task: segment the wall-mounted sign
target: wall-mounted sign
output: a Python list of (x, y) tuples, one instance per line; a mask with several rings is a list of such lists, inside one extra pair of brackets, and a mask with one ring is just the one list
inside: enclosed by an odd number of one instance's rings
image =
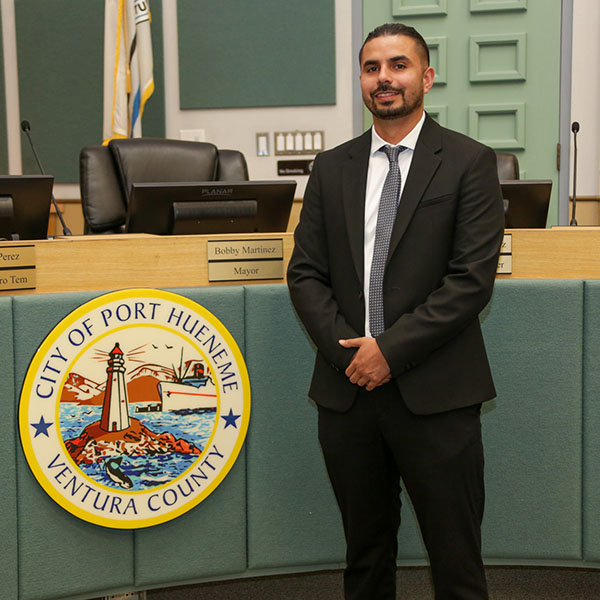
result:
[(297, 160), (277, 160), (277, 172), (278, 176), (287, 176), (310, 175), (314, 163), (314, 159), (301, 159)]
[(215, 490), (234, 464), (246, 436), (250, 413), (250, 388), (246, 366), (236, 342), (222, 323), (206, 309), (183, 296), (159, 290), (135, 289), (106, 294), (88, 302), (64, 318), (46, 337), (30, 364), (20, 397), (19, 424), (23, 449), (32, 472), (45, 491), (63, 508), (85, 521), (112, 528), (139, 528), (166, 522), (190, 510)]

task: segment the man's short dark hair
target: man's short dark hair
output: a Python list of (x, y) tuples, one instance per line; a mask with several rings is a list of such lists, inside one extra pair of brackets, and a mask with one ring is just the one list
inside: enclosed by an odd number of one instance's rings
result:
[(364, 47), (368, 42), (375, 38), (383, 36), (406, 36), (415, 40), (417, 46), (428, 67), (430, 62), (430, 56), (428, 47), (424, 39), (418, 31), (412, 27), (399, 23), (387, 23), (377, 27), (368, 34), (359, 52), (359, 63), (362, 63), (362, 55)]

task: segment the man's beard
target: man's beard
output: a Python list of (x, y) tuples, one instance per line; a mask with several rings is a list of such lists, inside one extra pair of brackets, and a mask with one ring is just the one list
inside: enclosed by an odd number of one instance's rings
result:
[[(364, 102), (369, 111), (377, 118), (384, 120), (391, 120), (407, 116), (411, 114), (421, 106), (423, 102), (424, 95), (422, 91), (416, 94), (412, 101), (407, 102), (404, 89), (400, 89), (394, 88), (385, 84), (380, 86), (369, 95), (369, 100)], [(374, 99), (374, 95), (380, 92), (384, 92), (389, 91), (398, 93), (402, 96), (403, 102), (400, 106), (392, 107), (386, 107), (378, 108)]]

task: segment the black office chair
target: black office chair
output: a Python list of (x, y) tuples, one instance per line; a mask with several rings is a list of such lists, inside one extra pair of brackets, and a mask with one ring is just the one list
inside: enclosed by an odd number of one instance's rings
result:
[(84, 234), (106, 234), (123, 233), (125, 229), (126, 211), (126, 205), (116, 167), (112, 154), (107, 146), (87, 146), (80, 151), (80, 187), (82, 207), (84, 218)]
[(217, 174), (216, 181), (248, 181), (249, 177), (247, 165), (244, 155), (240, 152), (235, 150), (218, 150)]
[(156, 138), (113, 139), (107, 147), (89, 146), (82, 149), (80, 156), (80, 186), (86, 233), (120, 233), (124, 231), (132, 183), (196, 181), (248, 181), (248, 171), (245, 159), (241, 152), (232, 150), (219, 150), (213, 144)]
[(519, 180), (520, 178), (518, 159), (514, 154), (506, 153), (496, 153), (497, 159), (497, 166), (498, 178), (501, 180)]

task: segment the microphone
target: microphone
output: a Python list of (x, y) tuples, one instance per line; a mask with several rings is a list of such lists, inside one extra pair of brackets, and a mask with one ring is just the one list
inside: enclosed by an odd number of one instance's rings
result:
[[(42, 175), (46, 175), (33, 143), (30, 133), (31, 127), (29, 121), (23, 120), (21, 123), (21, 128), (27, 137), (40, 171)], [(66, 224), (56, 201), (53, 193), (51, 193), (51, 200), (52, 202), (63, 229), (63, 235), (71, 237), (72, 233)]]
[(580, 126), (578, 122), (574, 121), (571, 127), (571, 131), (573, 132), (574, 148), (573, 180), (573, 186), (572, 217), (569, 224), (571, 226), (577, 226), (578, 224), (575, 217), (576, 213), (576, 190), (577, 168), (577, 133), (579, 132)]

